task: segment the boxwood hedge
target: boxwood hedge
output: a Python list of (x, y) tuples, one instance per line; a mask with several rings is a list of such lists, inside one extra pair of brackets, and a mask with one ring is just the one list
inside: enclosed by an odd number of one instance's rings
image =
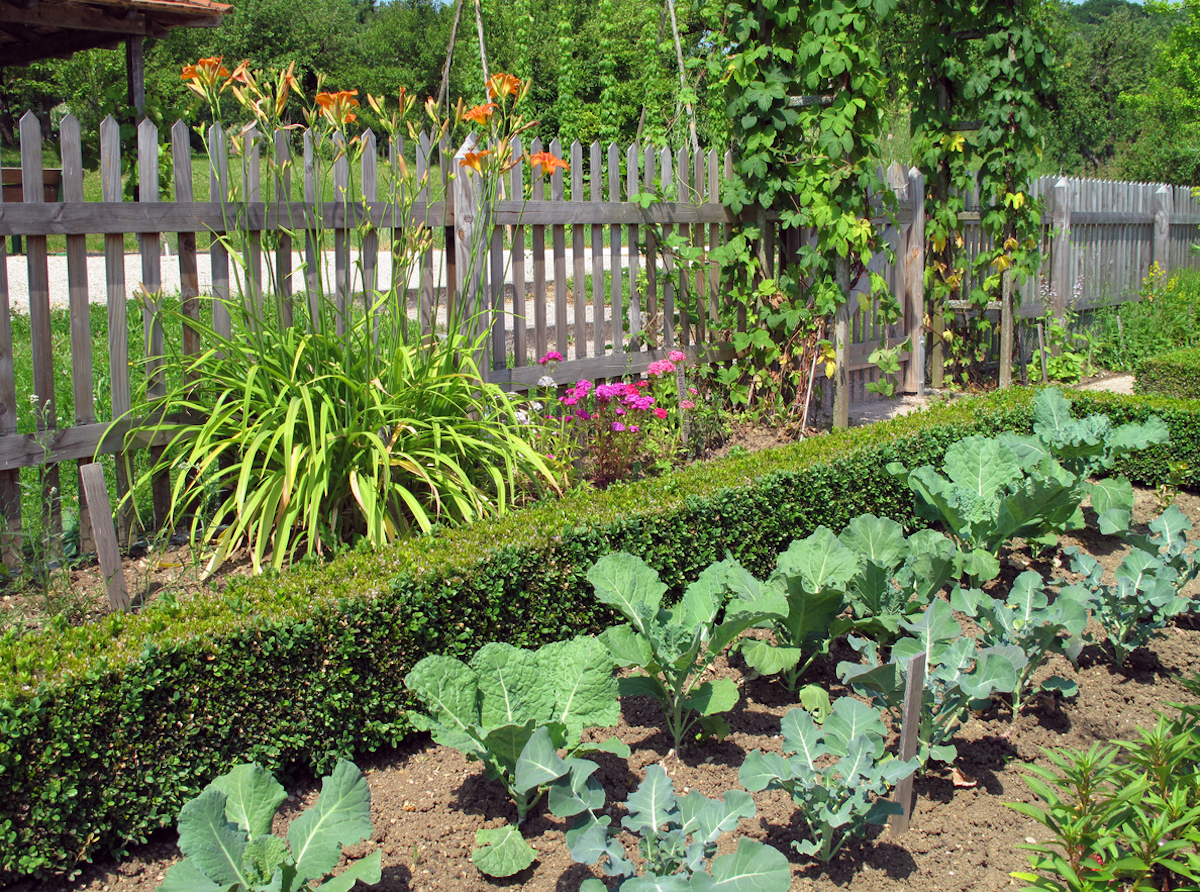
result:
[[(409, 732), (402, 679), (414, 662), (434, 651), (466, 657), (487, 640), (530, 646), (603, 627), (613, 618), (593, 600), (584, 574), (597, 557), (621, 549), (642, 555), (676, 591), (711, 562), (729, 553), (763, 575), (786, 543), (822, 524), (837, 529), (858, 513), (875, 512), (915, 525), (910, 494), (883, 470), (895, 458), (911, 466), (938, 461), (948, 444), (969, 433), (1028, 428), (1032, 393), (1021, 390), (954, 402), (890, 422), (816, 438), (754, 455), (695, 465), (663, 477), (538, 504), (489, 522), (448, 530), (380, 552), (345, 556), (327, 564), (231, 584), (222, 594), (183, 600), (164, 598), (134, 615), (114, 615), (86, 626), (0, 637), (0, 880), (68, 873), (97, 853), (122, 854), (128, 845), (173, 822), (181, 805), (235, 761), (254, 760), (275, 771), (327, 771), (337, 758), (397, 743)], [(1122, 421), (1161, 413), (1173, 428), (1173, 450), (1135, 459), (1126, 468), (1137, 479), (1152, 482), (1165, 473), (1167, 457), (1200, 450), (1200, 404), (1089, 394), (1076, 397), (1087, 411), (1104, 411)]]
[(1137, 366), (1135, 390), (1139, 393), (1159, 395), (1184, 399), (1200, 399), (1200, 348), (1189, 348), (1169, 352), (1145, 360)]

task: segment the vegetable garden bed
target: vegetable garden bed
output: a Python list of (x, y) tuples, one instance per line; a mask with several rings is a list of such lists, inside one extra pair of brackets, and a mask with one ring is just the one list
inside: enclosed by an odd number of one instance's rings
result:
[[(932, 770), (916, 782), (916, 807), (910, 831), (898, 838), (881, 828), (862, 843), (851, 842), (827, 865), (791, 852), (791, 841), (801, 839), (791, 798), (781, 790), (756, 793), (757, 816), (741, 821), (738, 835), (723, 837), (721, 852), (732, 851), (739, 834), (761, 839), (790, 854), (794, 889), (949, 890), (996, 890), (1022, 887), (1009, 873), (1029, 868), (1018, 844), (1049, 839), (1044, 827), (1004, 805), (1035, 800), (1023, 778), (1028, 764), (1049, 765), (1042, 747), (1088, 748), (1095, 741), (1132, 740), (1137, 726), (1149, 728), (1169, 703), (1196, 700), (1177, 681), (1200, 671), (1200, 632), (1185, 622), (1133, 654), (1125, 667), (1116, 667), (1107, 646), (1088, 645), (1075, 668), (1062, 656), (1053, 656), (1036, 678), (1057, 674), (1079, 684), (1074, 700), (1034, 699), (1014, 722), (998, 698), (987, 712), (973, 715), (957, 736), (959, 756), (955, 769)], [(361, 763), (371, 786), (374, 839), (383, 848), (383, 889), (457, 892), (518, 886), (533, 892), (575, 889), (598, 870), (573, 862), (563, 836), (572, 821), (556, 818), (539, 805), (523, 826), (524, 835), (538, 850), (538, 861), (508, 881), (485, 878), (470, 860), (476, 830), (513, 821), (514, 809), (500, 784), (486, 780), (479, 765), (421, 735)], [(649, 766), (662, 762), (679, 793), (695, 789), (713, 798), (739, 788), (738, 770), (753, 749), (779, 750), (780, 717), (796, 704), (777, 679), (745, 677), (739, 656), (714, 662), (711, 674), (735, 679), (743, 697), (727, 718), (732, 732), (726, 740), (685, 745), (680, 758), (673, 757), (658, 704), (647, 698), (625, 699), (616, 733), (634, 752), (628, 761), (603, 753), (595, 756), (612, 815), (643, 779)], [(119, 865), (90, 865), (74, 883), (14, 885), (12, 889), (136, 892), (155, 888), (177, 855), (173, 831), (164, 831)], [(1078, 545), (1097, 558), (1110, 575), (1127, 551), (1122, 542), (1090, 530), (1062, 537), (1061, 546)], [(1005, 553), (1002, 576), (991, 584), (1006, 590), (1025, 566), (1061, 575), (1059, 549), (1034, 560), (1027, 548)], [(817, 659), (803, 679), (827, 687), (834, 698), (845, 692), (834, 669), (839, 660), (857, 660), (855, 652), (841, 641), (829, 656)], [(1159, 513), (1154, 491), (1138, 489), (1134, 522), (1140, 526)], [(296, 814), (316, 797), (316, 785), (300, 783), (282, 813)], [(1185, 491), (1175, 503), (1195, 526), (1200, 527), (1200, 496)], [(376, 846), (367, 843), (349, 850), (352, 857), (365, 854)], [(610, 731), (592, 731), (596, 740), (609, 736)]]

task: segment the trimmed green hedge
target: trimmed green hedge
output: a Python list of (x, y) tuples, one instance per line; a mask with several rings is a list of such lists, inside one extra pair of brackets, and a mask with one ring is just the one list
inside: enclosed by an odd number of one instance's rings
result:
[[(613, 618), (594, 601), (584, 575), (595, 559), (613, 550), (641, 554), (676, 591), (727, 551), (764, 576), (785, 544), (822, 524), (838, 529), (861, 512), (884, 514), (914, 526), (911, 495), (883, 470), (891, 459), (913, 466), (939, 461), (947, 445), (967, 434), (1029, 428), (1032, 391), (1020, 391), (962, 400), (889, 422), (809, 440), (755, 455), (692, 466), (662, 478), (557, 500), (383, 551), (238, 583), (219, 596), (153, 603), (138, 615), (116, 615), (86, 626), (0, 639), (0, 883), (25, 875), (66, 873), (98, 851), (120, 852), (152, 830), (173, 823), (181, 805), (235, 761), (255, 760), (272, 770), (327, 770), (337, 758), (396, 743), (409, 731), (402, 678), (428, 652), (466, 657), (489, 639), (529, 646), (604, 627)], [(1183, 454), (1200, 452), (1200, 404), (1087, 394), (1078, 398), (1090, 411), (1106, 411), (1122, 422), (1157, 412), (1166, 418)], [(1134, 478), (1153, 483), (1166, 461), (1155, 457), (1128, 465)]]
[(1140, 394), (1152, 394), (1191, 400), (1200, 399), (1200, 348), (1188, 348), (1168, 352), (1139, 363), (1136, 371), (1135, 390)]

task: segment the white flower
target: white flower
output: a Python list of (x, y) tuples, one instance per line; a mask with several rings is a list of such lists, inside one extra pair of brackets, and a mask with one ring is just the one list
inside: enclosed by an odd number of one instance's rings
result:
[(556, 382), (550, 375), (545, 375), (538, 379), (537, 385), (541, 387), (552, 387), (556, 386)]
[(515, 416), (518, 422), (523, 425), (528, 424), (529, 418), (528, 414), (524, 410), (518, 409), (515, 412)]
[(535, 401), (530, 404), (530, 408), (534, 411), (541, 411), (544, 407), (542, 402), (538, 401)]

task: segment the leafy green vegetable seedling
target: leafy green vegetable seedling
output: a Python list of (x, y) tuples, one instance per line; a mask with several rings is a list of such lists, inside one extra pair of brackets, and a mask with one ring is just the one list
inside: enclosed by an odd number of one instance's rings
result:
[(337, 877), (328, 878), (339, 862), (342, 847), (371, 837), (370, 793), (365, 779), (354, 764), (340, 759), (331, 775), (323, 780), (321, 792), (315, 804), (290, 822), (286, 841), (270, 833), (276, 810), (286, 797), (285, 789), (266, 771), (255, 764), (242, 764), (211, 782), (200, 795), (183, 806), (179, 818), (179, 848), (186, 857), (167, 871), (159, 892), (247, 892), (253, 890), (296, 892), (319, 889), (323, 892), (347, 892), (359, 881), (372, 886), (381, 880), (381, 850), (353, 863)]
[[(641, 856), (640, 872), (617, 839), (611, 818), (590, 812), (583, 814), (566, 836), (572, 855), (577, 862), (588, 864), (598, 863), (608, 876), (630, 877), (621, 884), (619, 892), (648, 892), (653, 889), (674, 892), (785, 892), (790, 887), (791, 871), (786, 857), (774, 848), (746, 837), (740, 838), (736, 852), (714, 858), (719, 836), (736, 829), (741, 818), (755, 815), (755, 804), (749, 794), (738, 790), (728, 791), (723, 800), (707, 798), (697, 791), (678, 798), (664, 769), (656, 764), (648, 767), (645, 780), (627, 801), (621, 827), (638, 838), (638, 850)], [(580, 892), (606, 892), (602, 881), (592, 878), (580, 885)]]
[[(781, 592), (763, 588), (752, 601), (743, 582), (750, 575), (732, 559), (712, 564), (685, 591), (677, 606), (668, 610), (660, 605), (666, 590), (657, 573), (637, 556), (617, 552), (601, 558), (588, 572), (598, 600), (616, 608), (629, 622), (609, 629), (600, 636), (619, 666), (640, 668), (642, 674), (619, 679), (620, 696), (650, 695), (663, 705), (667, 729), (676, 752), (694, 727), (721, 738), (729, 732), (722, 715), (737, 703), (739, 695), (735, 682), (728, 678), (700, 681), (705, 670), (743, 631), (767, 619), (777, 619), (787, 614), (787, 603)], [(731, 578), (742, 581), (732, 586)]]
[(834, 702), (826, 721), (819, 726), (805, 710), (792, 709), (782, 717), (783, 755), (752, 750), (739, 770), (739, 780), (751, 793), (766, 789), (785, 789), (791, 796), (806, 824), (812, 839), (792, 843), (796, 851), (828, 862), (850, 838), (863, 835), (871, 824), (884, 824), (889, 815), (903, 812), (901, 806), (884, 798), (895, 784), (918, 768), (917, 760), (901, 761), (884, 753), (885, 727), (879, 711), (853, 698), (843, 697)]
[(856, 692), (886, 707), (898, 720), (902, 713), (907, 667), (910, 659), (920, 653), (926, 656), (926, 672), (919, 729), (918, 762), (924, 766), (930, 758), (953, 764), (958, 752), (950, 741), (972, 708), (984, 709), (993, 694), (1013, 692), (1026, 661), (1025, 654), (1016, 646), (978, 647), (975, 638), (964, 633), (948, 602), (936, 598), (916, 621), (904, 621), (901, 626), (912, 636), (898, 640), (892, 649), (890, 662), (881, 663), (876, 642), (851, 638), (849, 643), (867, 658), (865, 663), (841, 662), (837, 668), (839, 677)]
[[(580, 635), (570, 641), (551, 643), (533, 652), (496, 641), (483, 646), (468, 664), (444, 655), (432, 655), (421, 660), (406, 677), (405, 684), (424, 704), (431, 714), (410, 713), (410, 719), (419, 729), (430, 730), (435, 741), (463, 752), (468, 759), (482, 761), (487, 778), (501, 781), (516, 807), (519, 825), (547, 789), (559, 788), (551, 798), (551, 810), (563, 817), (580, 813), (569, 808), (600, 788), (591, 776), (597, 765), (576, 755), (586, 749), (602, 749), (627, 755), (629, 750), (616, 741), (585, 748), (581, 743), (583, 728), (614, 726), (619, 718), (618, 692), (611, 655), (596, 638)], [(478, 830), (473, 860), (483, 873), (493, 876), (510, 876), (529, 866), (537, 854), (513, 827)], [(565, 758), (557, 752), (564, 747), (568, 752)]]
[(1074, 661), (1083, 645), (1082, 634), (1088, 622), (1090, 597), (1081, 596), (1077, 590), (1066, 589), (1051, 602), (1040, 573), (1028, 571), (1018, 576), (1006, 599), (1001, 601), (978, 590), (956, 590), (953, 606), (975, 619), (981, 630), (977, 640), (982, 647), (1017, 647), (1025, 657), (1024, 665), (1018, 667), (1016, 687), (1013, 692), (1013, 714), (1019, 713), (1027, 694), (1056, 691), (1070, 697), (1078, 691), (1075, 684), (1056, 676), (1041, 684), (1036, 692), (1031, 692), (1031, 678), (1051, 653), (1062, 653)]
[(1150, 523), (1150, 535), (1125, 535), (1133, 549), (1117, 569), (1115, 585), (1102, 582), (1103, 569), (1095, 558), (1073, 546), (1063, 550), (1072, 557), (1072, 570), (1084, 577), (1081, 581), (1064, 589), (1060, 597), (1069, 594), (1077, 599), (1090, 601), (1093, 616), (1101, 626), (1119, 664), (1123, 664), (1134, 650), (1148, 643), (1174, 618), (1194, 609), (1195, 599), (1181, 594), (1185, 585), (1200, 575), (1200, 563), (1193, 552), (1188, 552), (1186, 532), (1192, 525), (1177, 507), (1172, 506)]

